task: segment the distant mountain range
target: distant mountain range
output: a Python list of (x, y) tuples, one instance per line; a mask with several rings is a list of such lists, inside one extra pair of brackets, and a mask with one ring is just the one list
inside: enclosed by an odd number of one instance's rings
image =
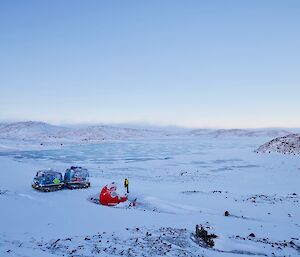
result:
[[(277, 137), (276, 141), (271, 141), (257, 150), (260, 152), (267, 152), (269, 148), (274, 151), (288, 152), (288, 149), (281, 148), (277, 145), (279, 140), (284, 145), (298, 138), (294, 136), (295, 130), (277, 129), (198, 129), (194, 130), (178, 129), (169, 129), (165, 127), (152, 129), (138, 128), (129, 128), (118, 126), (100, 125), (60, 126), (52, 125), (44, 122), (26, 121), (25, 122), (5, 123), (0, 123), (0, 147), (4, 148), (15, 143), (10, 142), (18, 142), (18, 145), (22, 144), (45, 145), (54, 145), (90, 143), (95, 143), (102, 142), (106, 140), (150, 139), (157, 139), (177, 137), (184, 137), (193, 138), (202, 136), (216, 138), (241, 137), (262, 137), (266, 140)], [(290, 147), (293, 148), (293, 143)]]
[(149, 138), (166, 136), (165, 132), (159, 131), (150, 130), (142, 129), (137, 129), (116, 127), (110, 126), (100, 125), (81, 127), (65, 127), (52, 125), (47, 123), (41, 122), (25, 121), (27, 122), (5, 123), (0, 125), (0, 138), (5, 139), (37, 140), (52, 141), (99, 141), (104, 140), (127, 139)]
[(287, 130), (281, 129), (219, 129), (215, 130), (203, 129), (196, 129), (198, 130), (193, 130), (189, 133), (194, 136), (209, 135), (216, 137), (232, 136), (237, 137), (235, 136), (244, 137), (276, 137), (289, 134), (293, 132)]

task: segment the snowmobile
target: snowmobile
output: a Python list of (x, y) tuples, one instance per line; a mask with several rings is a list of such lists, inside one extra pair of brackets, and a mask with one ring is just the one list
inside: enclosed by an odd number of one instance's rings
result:
[(75, 167), (73, 166), (66, 170), (64, 177), (65, 186), (70, 189), (75, 189), (86, 188), (90, 187), (89, 175), (88, 170), (81, 167)]
[(50, 192), (59, 190), (63, 188), (64, 187), (64, 183), (62, 174), (60, 172), (56, 172), (52, 170), (41, 170), (37, 172), (35, 177), (33, 180), (32, 187), (35, 189), (45, 192)]

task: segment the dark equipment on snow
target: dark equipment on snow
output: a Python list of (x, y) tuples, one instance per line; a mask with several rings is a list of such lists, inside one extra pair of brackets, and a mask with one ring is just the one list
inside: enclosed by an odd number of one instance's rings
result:
[(70, 189), (75, 189), (86, 188), (90, 187), (89, 175), (88, 170), (81, 167), (75, 167), (73, 166), (66, 170), (64, 177), (65, 186)]
[(33, 180), (32, 187), (35, 189), (45, 192), (50, 192), (59, 190), (63, 188), (64, 187), (64, 183), (62, 174), (60, 172), (56, 172), (52, 170), (41, 170), (37, 172), (35, 177)]
[(196, 239), (200, 240), (205, 243), (208, 247), (213, 247), (215, 244), (213, 239), (218, 237), (214, 234), (209, 234), (207, 230), (205, 230), (204, 226), (200, 225), (196, 225), (196, 232), (195, 230)]

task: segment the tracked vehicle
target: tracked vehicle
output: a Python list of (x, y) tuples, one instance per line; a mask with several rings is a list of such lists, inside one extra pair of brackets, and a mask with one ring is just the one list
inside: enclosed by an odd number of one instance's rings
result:
[(90, 187), (89, 174), (88, 170), (81, 167), (76, 167), (72, 166), (72, 167), (66, 170), (64, 177), (65, 186), (70, 189), (75, 189), (86, 188)]
[(59, 190), (63, 188), (64, 187), (64, 183), (62, 174), (59, 172), (58, 172), (51, 170), (41, 170), (37, 172), (35, 177), (33, 180), (32, 187), (35, 189), (45, 192), (50, 192)]

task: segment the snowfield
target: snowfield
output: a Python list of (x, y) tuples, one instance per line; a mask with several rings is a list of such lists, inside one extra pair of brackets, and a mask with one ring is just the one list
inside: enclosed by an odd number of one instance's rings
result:
[[(32, 129), (18, 128), (14, 133), (8, 123), (0, 126), (0, 207), (0, 256), (163, 256), (243, 257), (248, 256), (300, 256), (300, 189), (299, 185), (300, 173), (300, 161), (298, 156), (275, 153), (266, 155), (253, 151), (270, 139), (270, 134), (261, 133), (249, 136), (248, 132), (228, 135), (228, 131), (221, 136), (211, 136), (211, 132), (172, 134), (167, 132), (104, 127), (105, 131), (98, 128), (52, 128), (47, 131), (48, 125), (40, 123), (33, 134)], [(42, 193), (31, 188), (31, 182), (37, 170), (51, 167), (62, 172), (72, 165), (78, 165), (89, 169), (91, 177), (91, 188), (79, 190), (64, 190), (48, 193)], [(137, 205), (131, 208), (127, 203), (113, 207), (104, 207), (90, 200), (99, 194), (103, 186), (114, 181), (118, 184), (121, 191), (125, 177), (129, 177), (130, 199), (137, 199)], [(202, 224), (209, 232), (217, 235), (214, 247), (209, 247), (202, 241), (195, 237), (195, 224)], [(88, 129), (90, 136), (83, 144), (82, 139), (86, 137)], [(62, 133), (70, 136), (55, 138)], [(225, 211), (229, 211), (229, 216), (224, 215)]]

